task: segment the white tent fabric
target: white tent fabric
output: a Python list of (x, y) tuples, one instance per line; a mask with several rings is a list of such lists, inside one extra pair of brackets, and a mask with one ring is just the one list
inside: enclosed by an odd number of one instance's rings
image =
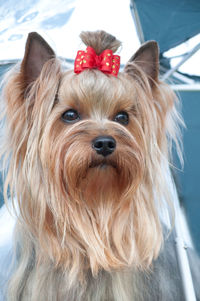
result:
[(81, 47), (86, 47), (80, 45), (79, 33), (83, 30), (105, 30), (114, 35), (124, 44), (120, 54), (122, 58), (121, 62), (126, 62), (138, 48), (140, 44), (136, 32), (134, 24), (129, 7), (129, 0), (119, 1), (121, 0), (103, 0), (99, 1), (95, 0), (59, 0), (55, 2), (44, 0), (35, 0), (22, 1), (18, 4), (15, 0), (10, 0), (3, 3), (0, 7), (0, 60), (21, 59), (23, 55), (25, 42), (29, 32), (36, 31), (43, 36), (52, 47), (56, 51), (57, 55), (65, 58), (74, 59), (76, 55), (76, 51)]

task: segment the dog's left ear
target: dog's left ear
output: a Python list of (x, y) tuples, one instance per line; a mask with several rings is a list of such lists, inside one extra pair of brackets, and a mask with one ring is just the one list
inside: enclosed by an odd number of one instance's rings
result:
[(21, 66), (21, 72), (25, 86), (27, 86), (32, 82), (36, 80), (36, 79), (39, 75), (42, 69), (44, 64), (50, 59), (56, 56), (52, 49), (47, 43), (39, 34), (35, 32), (31, 32), (28, 36), (26, 44), (24, 57)]
[(140, 67), (145, 73), (147, 76), (149, 80), (151, 86), (153, 86), (156, 81), (158, 81), (159, 67), (159, 50), (157, 42), (153, 41), (149, 41), (145, 43), (138, 49), (138, 50), (131, 58), (126, 65), (124, 71), (133, 77), (136, 77), (137, 73), (137, 69), (136, 66)]

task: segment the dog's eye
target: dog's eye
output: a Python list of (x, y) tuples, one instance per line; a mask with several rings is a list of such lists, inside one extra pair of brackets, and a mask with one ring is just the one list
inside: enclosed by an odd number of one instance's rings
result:
[(129, 116), (126, 112), (122, 111), (123, 112), (120, 112), (115, 116), (114, 121), (115, 121), (121, 124), (126, 125), (129, 123)]
[(70, 123), (75, 122), (79, 120), (80, 120), (80, 116), (76, 110), (72, 109), (71, 109), (67, 111), (62, 114), (62, 117), (61, 117), (64, 122)]

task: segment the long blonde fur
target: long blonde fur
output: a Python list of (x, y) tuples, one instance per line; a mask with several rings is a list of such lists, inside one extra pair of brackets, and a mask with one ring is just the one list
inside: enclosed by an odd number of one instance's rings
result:
[[(158, 212), (163, 200), (170, 203), (172, 196), (166, 184), (165, 166), (170, 162), (171, 148), (173, 141), (179, 146), (179, 126), (181, 119), (176, 109), (177, 100), (174, 94), (166, 85), (158, 82), (152, 90), (146, 74), (136, 66), (138, 80), (123, 72), (116, 77), (108, 76), (97, 70), (86, 70), (77, 76), (73, 71), (61, 71), (60, 61), (55, 58), (46, 63), (39, 77), (23, 95), (20, 71), (13, 72), (6, 83), (3, 94), (5, 101), (6, 134), (7, 138), (3, 148), (9, 161), (4, 190), (5, 198), (9, 189), (12, 199), (17, 198), (19, 211), (16, 233), (17, 267), (9, 284), (9, 301), (92, 300), (138, 300), (139, 289), (129, 283), (136, 283), (137, 270), (147, 271), (159, 253), (163, 242), (162, 229)], [(91, 147), (92, 139), (100, 135), (111, 135), (116, 139), (118, 148), (110, 160), (107, 169), (98, 168), (99, 159)], [(69, 108), (80, 108), (83, 118), (80, 122), (69, 125), (64, 124), (59, 117)], [(113, 121), (113, 117), (120, 111), (129, 111), (130, 121), (127, 127)], [(59, 87), (58, 102), (54, 101)]]

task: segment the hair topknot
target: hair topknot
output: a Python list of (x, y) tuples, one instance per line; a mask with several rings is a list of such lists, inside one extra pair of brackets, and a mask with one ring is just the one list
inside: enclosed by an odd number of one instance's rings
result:
[(81, 32), (80, 37), (84, 44), (91, 47), (95, 50), (96, 54), (98, 55), (106, 49), (109, 49), (113, 51), (114, 52), (116, 52), (119, 47), (121, 46), (121, 42), (118, 40), (113, 36), (104, 31), (100, 30), (102, 31), (97, 31), (93, 32), (87, 31)]

